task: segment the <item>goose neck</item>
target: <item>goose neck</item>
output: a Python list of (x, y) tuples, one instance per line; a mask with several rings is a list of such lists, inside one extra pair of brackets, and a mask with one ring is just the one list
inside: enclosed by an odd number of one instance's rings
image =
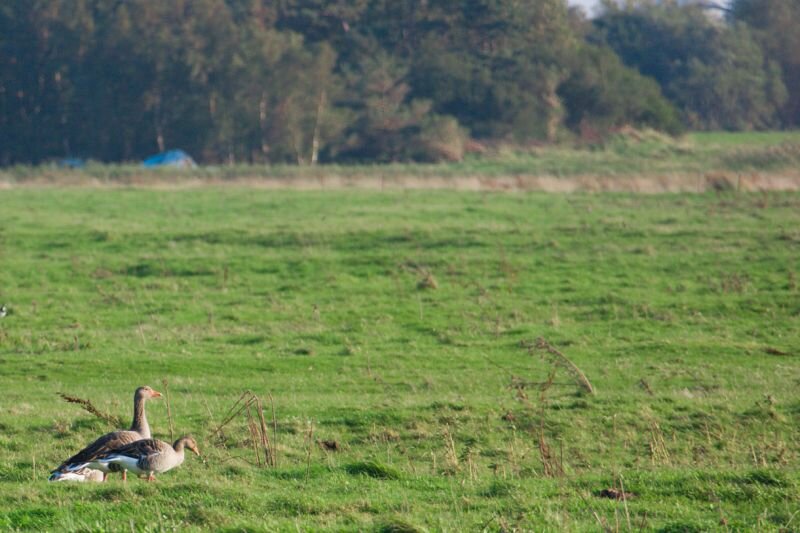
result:
[(137, 432), (144, 438), (151, 438), (150, 428), (146, 417), (145, 406), (146, 400), (144, 397), (137, 395), (134, 402), (134, 415), (130, 430)]

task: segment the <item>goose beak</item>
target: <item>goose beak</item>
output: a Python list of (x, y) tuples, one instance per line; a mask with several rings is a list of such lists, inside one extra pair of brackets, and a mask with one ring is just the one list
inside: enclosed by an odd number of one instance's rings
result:
[(162, 394), (160, 392), (153, 390), (151, 394), (151, 397), (154, 398), (158, 398), (162, 397)]
[(199, 457), (201, 457), (201, 454), (197, 448), (192, 448), (192, 451)]

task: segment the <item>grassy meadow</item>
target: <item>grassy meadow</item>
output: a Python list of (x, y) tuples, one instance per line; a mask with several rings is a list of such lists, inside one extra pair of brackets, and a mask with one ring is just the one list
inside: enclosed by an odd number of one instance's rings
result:
[[(285, 191), (204, 187), (184, 190), (25, 188), (0, 189), (0, 298), (12, 311), (0, 323), (0, 529), (45, 531), (300, 530), (422, 531), (615, 531), (800, 530), (800, 193), (674, 195), (495, 193), (440, 191)], [(113, 477), (103, 484), (47, 483), (49, 469), (113, 426), (61, 399), (58, 392), (89, 399), (100, 409), (129, 421), (134, 388), (146, 383), (170, 396), (148, 404), (148, 417), (158, 439), (191, 432), (204, 454), (150, 483)], [(245, 412), (221, 426), (235, 402), (248, 390), (262, 397), (275, 466), (255, 454)], [(604, 497), (604, 489), (630, 493), (624, 500)]]

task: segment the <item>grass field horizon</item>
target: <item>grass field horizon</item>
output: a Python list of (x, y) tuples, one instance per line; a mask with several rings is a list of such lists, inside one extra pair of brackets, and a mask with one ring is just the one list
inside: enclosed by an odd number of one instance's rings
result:
[(501, 142), (483, 144), (474, 140), (471, 150), (462, 161), (441, 163), (325, 164), (318, 165), (256, 164), (208, 165), (193, 168), (166, 168), (146, 169), (137, 163), (107, 164), (89, 161), (84, 168), (64, 169), (53, 163), (34, 166), (22, 165), (0, 168), (0, 187), (55, 185), (94, 186), (182, 187), (215, 184), (305, 189), (378, 188), (492, 190), (525, 190), (557, 192), (589, 191), (638, 192), (703, 192), (724, 189), (747, 190), (800, 190), (800, 131), (734, 132), (694, 132), (675, 138), (654, 131), (625, 128), (603, 140), (522, 146)]
[[(800, 263), (800, 193), (606, 194), (481, 193), (448, 191), (281, 191), (217, 187), (169, 191), (48, 187), (0, 189), (0, 301), (11, 309), (0, 325), (0, 528), (15, 530), (232, 530), (503, 531), (522, 530), (619, 531), (796, 530), (800, 525), (800, 353)], [(114, 477), (104, 484), (47, 483), (48, 471), (112, 426), (57, 397), (60, 392), (84, 398), (129, 423), (133, 390), (141, 384), (163, 389), (166, 379), (174, 435), (194, 434), (203, 454), (151, 483)], [(244, 414), (215, 432), (237, 400), (247, 390), (261, 396), (278, 464), (258, 465)], [(164, 399), (147, 404), (154, 436), (169, 441), (169, 420)], [(632, 494), (624, 501), (602, 496), (610, 488)]]

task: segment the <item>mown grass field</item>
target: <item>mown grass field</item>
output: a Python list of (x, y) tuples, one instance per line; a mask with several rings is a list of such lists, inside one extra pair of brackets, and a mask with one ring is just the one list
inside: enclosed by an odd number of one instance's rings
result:
[[(12, 309), (0, 325), (0, 528), (38, 530), (349, 530), (404, 531), (619, 530), (624, 531), (799, 530), (800, 522), (800, 195), (783, 193), (638, 196), (336, 191), (296, 192), (214, 187), (179, 191), (29, 188), (0, 191), (0, 299)], [(167, 379), (174, 430), (195, 435), (204, 454), (152, 483), (115, 477), (104, 484), (48, 484), (48, 470), (111, 426), (57, 397), (57, 391), (91, 399), (99, 408), (129, 420), (133, 390), (144, 383), (163, 391)], [(274, 401), (278, 433), (268, 432), (278, 452), (276, 468), (257, 466), (243, 414), (212, 435), (234, 403), (246, 389)], [(530, 347), (542, 337), (582, 370), (596, 392), (589, 395), (554, 357)], [(157, 437), (170, 437), (166, 401), (152, 401), (147, 412)], [(599, 496), (602, 489), (623, 488), (634, 495), (624, 502)]]

